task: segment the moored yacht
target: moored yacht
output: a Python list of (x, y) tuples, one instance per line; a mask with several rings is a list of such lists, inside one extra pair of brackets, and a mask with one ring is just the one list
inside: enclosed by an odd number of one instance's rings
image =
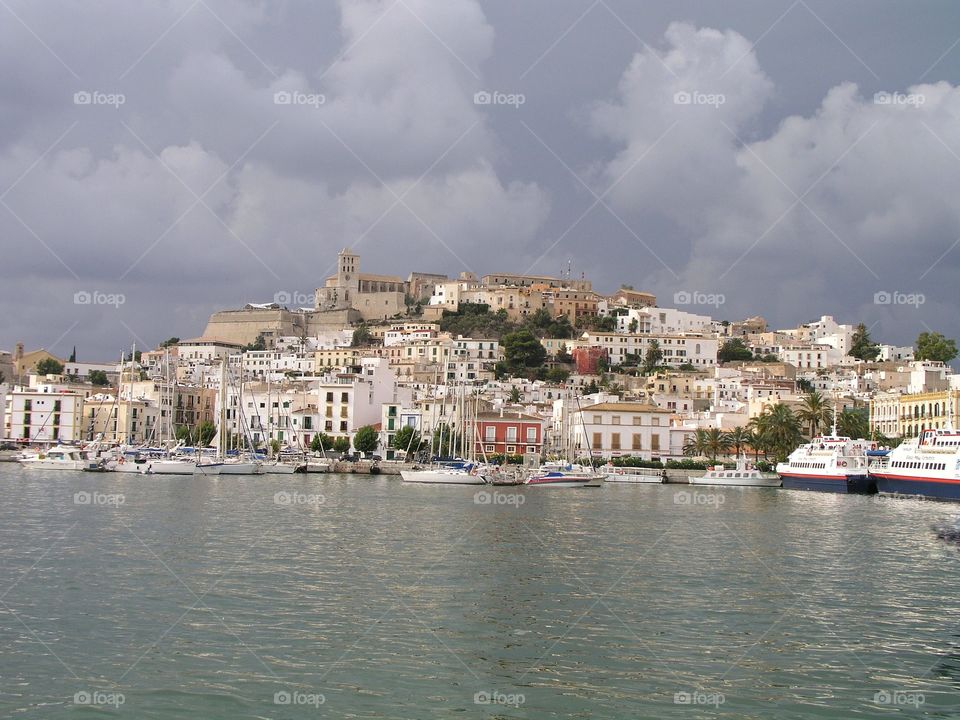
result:
[(411, 483), (442, 484), (475, 485), (486, 484), (486, 479), (480, 472), (478, 466), (470, 462), (455, 462), (434, 466), (426, 469), (414, 468), (410, 470), (401, 470), (401, 476), (404, 482)]
[(17, 461), (25, 468), (48, 470), (76, 470), (80, 471), (98, 468), (100, 463), (95, 459), (91, 458), (88, 452), (76, 446), (62, 445), (57, 445), (48, 449), (26, 454)]
[(599, 487), (603, 482), (604, 474), (578, 464), (559, 462), (548, 462), (528, 477), (524, 484), (531, 486), (536, 486), (560, 488), (587, 487)]

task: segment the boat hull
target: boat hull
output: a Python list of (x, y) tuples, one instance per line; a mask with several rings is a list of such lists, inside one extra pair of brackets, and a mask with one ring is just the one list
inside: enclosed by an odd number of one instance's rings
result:
[(603, 481), (603, 476), (590, 474), (573, 474), (552, 473), (544, 475), (534, 476), (528, 479), (525, 484), (529, 486), (560, 488), (595, 487), (599, 487)]
[(59, 470), (82, 471), (92, 467), (96, 467), (97, 463), (93, 461), (63, 461), (40, 459), (22, 459), (18, 461), (22, 467), (30, 469), (47, 470)]
[(605, 482), (612, 483), (645, 484), (663, 484), (664, 480), (662, 474), (649, 475), (634, 473), (608, 473), (605, 477)]
[(844, 494), (867, 494), (876, 492), (876, 486), (868, 474), (856, 475), (810, 475), (784, 472), (780, 474), (784, 488), (789, 489), (822, 492), (830, 492)]
[(948, 480), (937, 480), (890, 474), (874, 474), (878, 493), (887, 494), (905, 495), (925, 498), (960, 502), (960, 481)]
[(485, 478), (479, 474), (473, 475), (466, 472), (459, 472), (424, 470), (412, 471), (402, 470), (400, 474), (404, 482), (410, 483), (433, 484), (478, 485), (486, 484)]
[(193, 474), (204, 475), (251, 475), (262, 474), (261, 465), (257, 463), (238, 462), (240, 463), (222, 463), (200, 464), (195, 466)]
[(273, 464), (266, 464), (262, 466), (262, 474), (292, 474), (304, 471), (301, 469), (305, 466), (303, 463), (294, 464), (292, 463), (277, 463)]
[(689, 483), (693, 485), (726, 486), (733, 487), (751, 487), (780, 488), (784, 481), (777, 475), (749, 478), (714, 478), (705, 476), (697, 478), (689, 478)]

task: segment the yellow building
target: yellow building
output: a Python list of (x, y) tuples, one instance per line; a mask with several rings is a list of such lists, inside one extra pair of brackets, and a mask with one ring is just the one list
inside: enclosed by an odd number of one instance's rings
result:
[(870, 403), (870, 424), (871, 432), (875, 431), (888, 436), (915, 437), (924, 429), (938, 429), (946, 427), (951, 420), (956, 425), (960, 408), (957, 394), (951, 391), (910, 394), (898, 394), (889, 393), (879, 394)]

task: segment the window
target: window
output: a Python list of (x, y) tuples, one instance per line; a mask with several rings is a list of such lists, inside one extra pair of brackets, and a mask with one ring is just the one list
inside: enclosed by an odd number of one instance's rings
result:
[(651, 436), (651, 451), (660, 451), (660, 436), (657, 434)]
[(611, 450), (621, 450), (620, 441), (620, 433), (612, 433), (611, 438)]
[(493, 452), (494, 450), (494, 445), (485, 445), (485, 451), (488, 452)]
[(534, 446), (527, 446), (526, 451), (528, 453), (535, 453), (536, 451), (536, 447)]
[(633, 419), (633, 424), (634, 426), (638, 426), (642, 425), (642, 417), (638, 416), (634, 416)]
[(620, 420), (621, 420), (620, 416), (612, 416), (612, 424), (615, 425), (620, 425)]
[(633, 433), (632, 438), (632, 450), (642, 450), (642, 435), (639, 433)]
[(528, 427), (526, 430), (526, 441), (529, 443), (536, 442), (537, 435), (537, 431), (535, 427)]
[(490, 425), (485, 427), (484, 432), (485, 433), (484, 437), (487, 442), (494, 442), (496, 439), (496, 426)]
[(342, 421), (340, 424), (340, 431), (343, 432), (347, 432), (347, 421)]
[(515, 454), (516, 452), (516, 446), (512, 445), (508, 445), (507, 447), (506, 445), (506, 452), (511, 454)]
[(659, 417), (654, 417), (652, 418), (651, 419), (651, 425), (656, 427), (660, 425), (660, 421)]
[(602, 424), (602, 416), (600, 415), (594, 415), (593, 418), (593, 424)]
[(331, 403), (333, 402), (333, 392), (327, 392), (326, 395), (326, 402)]
[(508, 426), (506, 434), (506, 440), (509, 442), (516, 442), (518, 438), (518, 428), (515, 426)]
[(598, 450), (602, 449), (602, 434), (598, 432), (593, 434), (592, 441), (592, 447), (594, 450)]

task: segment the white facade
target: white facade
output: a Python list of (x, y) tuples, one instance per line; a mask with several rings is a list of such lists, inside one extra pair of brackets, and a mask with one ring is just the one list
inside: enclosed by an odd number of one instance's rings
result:
[(606, 459), (619, 456), (634, 456), (649, 460), (670, 455), (670, 412), (647, 404), (623, 402), (606, 402), (585, 407), (571, 415), (571, 428), (573, 443), (577, 455), (586, 454), (589, 449), (594, 457)]
[(614, 333), (591, 333), (585, 333), (577, 345), (583, 347), (601, 347), (607, 350), (611, 365), (621, 364), (626, 361), (628, 355), (638, 355), (641, 362), (651, 342), (656, 340), (663, 354), (662, 364), (676, 367), (688, 363), (696, 367), (711, 367), (716, 365), (719, 340), (717, 338), (694, 335), (638, 335)]
[[(678, 335), (696, 333), (706, 333), (712, 330), (712, 317), (704, 315), (699, 315), (672, 308), (649, 307), (647, 308), (630, 308), (617, 310), (617, 332), (662, 335)], [(636, 329), (632, 332), (630, 328), (636, 321)]]
[(9, 419), (9, 439), (23, 442), (72, 443), (82, 441), (84, 396), (76, 393), (53, 390), (49, 385), (44, 389), (14, 391), (10, 396)]

